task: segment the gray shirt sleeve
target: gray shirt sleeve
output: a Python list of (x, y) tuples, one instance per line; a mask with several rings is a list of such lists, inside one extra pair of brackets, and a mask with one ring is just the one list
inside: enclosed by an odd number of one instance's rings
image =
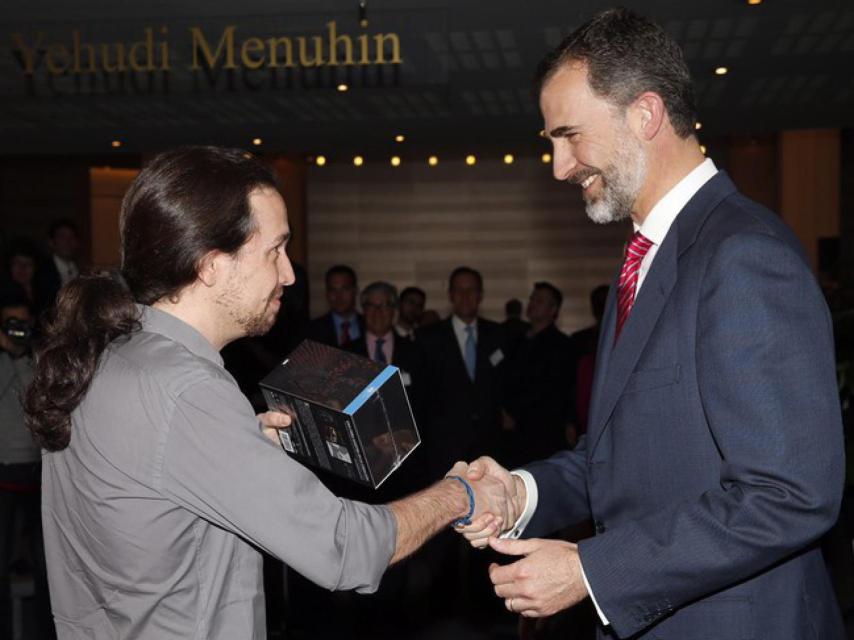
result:
[(375, 591), (393, 553), (396, 539), (396, 524), (390, 509), (337, 498), (308, 470), (267, 439), (260, 431), (258, 420), (248, 402), (231, 381), (226, 379), (209, 379), (186, 388), (180, 395), (161, 449), (159, 481), (163, 494), (180, 506), (260, 547), (315, 583), (328, 589), (355, 589), (361, 592)]

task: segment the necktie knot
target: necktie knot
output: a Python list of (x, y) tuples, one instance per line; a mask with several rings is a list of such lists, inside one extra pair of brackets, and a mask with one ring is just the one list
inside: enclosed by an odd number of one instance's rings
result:
[(626, 261), (630, 261), (638, 262), (642, 261), (645, 256), (654, 243), (647, 238), (639, 231), (636, 231), (633, 235), (626, 251)]

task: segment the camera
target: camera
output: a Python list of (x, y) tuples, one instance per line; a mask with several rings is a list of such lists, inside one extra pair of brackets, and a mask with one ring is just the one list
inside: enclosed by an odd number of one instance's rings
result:
[(16, 318), (8, 318), (2, 325), (2, 332), (17, 346), (24, 347), (29, 345), (32, 335), (32, 329), (29, 322)]

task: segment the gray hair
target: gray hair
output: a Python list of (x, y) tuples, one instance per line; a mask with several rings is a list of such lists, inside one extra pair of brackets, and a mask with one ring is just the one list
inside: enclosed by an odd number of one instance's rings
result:
[(398, 306), (398, 293), (396, 287), (389, 283), (384, 281), (377, 281), (370, 284), (362, 290), (360, 300), (363, 307), (369, 296), (375, 293), (381, 293), (385, 295), (392, 308), (396, 309)]

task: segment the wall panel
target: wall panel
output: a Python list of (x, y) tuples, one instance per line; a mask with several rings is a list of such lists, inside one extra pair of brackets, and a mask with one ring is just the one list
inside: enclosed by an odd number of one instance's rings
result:
[(480, 161), (472, 168), (461, 162), (442, 162), (436, 167), (405, 162), (398, 168), (368, 159), (363, 167), (330, 163), (323, 167), (310, 166), (307, 179), (307, 210), (309, 271), (314, 315), (325, 312), (323, 274), (329, 266), (343, 261), (357, 269), (362, 287), (375, 279), (387, 279), (401, 288), (414, 283), (427, 291), (428, 307), (447, 314), (447, 275), (456, 266), (466, 264), (482, 270), (485, 282), (484, 316), (503, 320), (503, 303), (514, 297), (526, 300), (534, 281), (549, 280), (563, 290), (566, 300), (559, 325), (568, 332), (591, 324), (588, 297), (591, 288), (610, 281), (620, 261), (623, 242), (630, 228), (627, 224), (600, 226), (587, 220), (578, 188), (553, 180), (548, 166), (535, 159), (522, 159), (509, 166), (499, 162)]

